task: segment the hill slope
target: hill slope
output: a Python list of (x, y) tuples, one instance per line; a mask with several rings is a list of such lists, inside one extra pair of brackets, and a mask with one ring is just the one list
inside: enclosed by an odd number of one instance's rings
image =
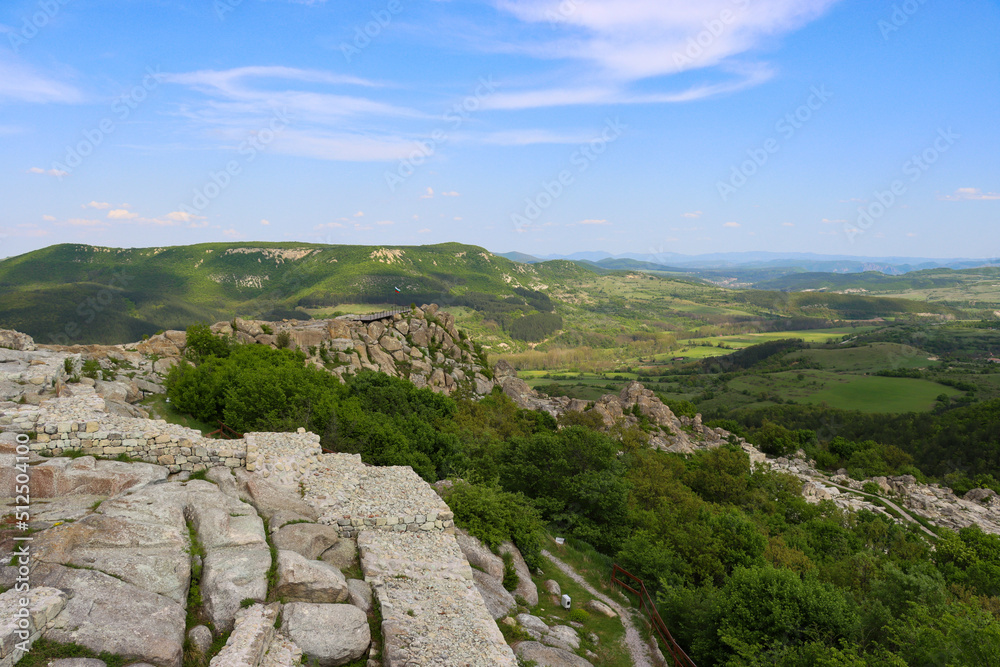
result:
[(452, 243), (429, 246), (334, 246), (299, 243), (213, 243), (161, 248), (119, 249), (69, 244), (53, 246), (0, 262), (0, 324), (28, 333), (45, 342), (125, 342), (166, 328), (183, 328), (192, 322), (226, 320), (236, 315), (265, 318), (309, 317), (296, 308), (329, 308), (341, 303), (407, 304), (435, 301), (474, 306), (479, 310), (526, 313), (552, 310), (545, 297), (534, 290), (590, 273), (572, 262), (558, 261), (529, 266), (498, 257), (479, 247)]

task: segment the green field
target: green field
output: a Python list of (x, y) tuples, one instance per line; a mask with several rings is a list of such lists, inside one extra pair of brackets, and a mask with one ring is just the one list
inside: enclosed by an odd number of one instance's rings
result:
[(917, 412), (931, 410), (934, 406), (936, 397), (942, 394), (949, 396), (957, 396), (962, 392), (923, 379), (897, 378), (870, 376), (843, 376), (823, 390), (802, 399), (805, 403), (826, 404), (836, 408), (857, 410), (865, 412)]
[(934, 407), (936, 397), (942, 394), (952, 397), (962, 394), (958, 390), (928, 380), (860, 375), (819, 370), (806, 369), (800, 372), (794, 371), (742, 376), (729, 382), (729, 389), (738, 392), (748, 392), (752, 395), (766, 394), (801, 403), (825, 404), (833, 408), (885, 413), (896, 412), (918, 412), (930, 410)]

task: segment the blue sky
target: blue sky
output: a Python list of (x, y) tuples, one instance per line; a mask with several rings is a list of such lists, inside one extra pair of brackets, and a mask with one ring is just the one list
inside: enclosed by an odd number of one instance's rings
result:
[(541, 254), (596, 250), (645, 253), (762, 250), (879, 256), (996, 257), (1000, 215), (1000, 8), (993, 2), (817, 0), (472, 0), (347, 2), (342, 0), (5, 0), (0, 9), (0, 257), (66, 241), (117, 246), (158, 246), (229, 240), (383, 244), (461, 242)]

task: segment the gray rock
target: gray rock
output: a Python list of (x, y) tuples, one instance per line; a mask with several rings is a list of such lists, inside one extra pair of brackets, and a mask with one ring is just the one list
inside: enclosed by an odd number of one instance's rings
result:
[(370, 584), (364, 580), (354, 579), (348, 579), (347, 584), (350, 602), (367, 614), (372, 612), (373, 608), (373, 596)]
[(518, 643), (514, 649), (517, 656), (526, 661), (531, 660), (536, 662), (539, 667), (593, 667), (592, 663), (566, 650), (554, 647), (546, 646), (538, 642), (527, 641)]
[(320, 559), (325, 562), (341, 570), (350, 568), (358, 564), (358, 550), (356, 540), (352, 538), (340, 538), (335, 544), (321, 554)]
[(570, 626), (562, 625), (552, 626), (547, 634), (542, 637), (542, 643), (569, 651), (574, 651), (579, 649), (580, 643), (579, 637), (576, 630)]
[(308, 560), (296, 552), (285, 550), (278, 550), (278, 582), (273, 595), (279, 598), (285, 598), (290, 602), (335, 603), (344, 602), (348, 597), (348, 587), (345, 579), (339, 570), (328, 564), (317, 560)]
[(277, 510), (285, 510), (295, 512), (312, 520), (318, 519), (318, 514), (315, 508), (301, 499), (296, 490), (274, 484), (269, 482), (261, 476), (247, 471), (241, 467), (234, 470), (241, 496), (254, 506), (262, 517), (270, 518)]
[(997, 495), (996, 492), (991, 489), (980, 488), (976, 488), (970, 490), (963, 496), (964, 500), (975, 502), (984, 502)]
[(530, 607), (538, 604), (538, 595), (537, 588), (532, 579), (530, 571), (519, 551), (513, 543), (508, 541), (501, 544), (498, 550), (502, 553), (511, 553), (514, 560), (514, 566), (518, 576), (519, 583), (513, 594), (522, 596)]
[(517, 622), (525, 629), (538, 634), (541, 635), (548, 633), (549, 629), (548, 625), (539, 617), (525, 613), (521, 613), (516, 616)]
[(543, 582), (543, 588), (549, 593), (556, 596), (561, 596), (561, 588), (559, 584), (554, 580), (550, 579)]
[(249, 598), (260, 601), (264, 600), (267, 594), (267, 583), (266, 576), (271, 564), (270, 551), (265, 547), (251, 546), (218, 548), (209, 552), (205, 558), (201, 586), (201, 590), (204, 601), (204, 609), (218, 630), (224, 632), (232, 629), (236, 613), (240, 610), (242, 600)]
[(32, 585), (52, 586), (68, 593), (69, 598), (63, 611), (55, 619), (52, 627), (45, 635), (47, 639), (62, 643), (76, 643), (97, 652), (104, 651), (136, 660), (142, 660), (169, 667), (181, 667), (185, 625), (185, 608), (163, 596), (149, 592), (97, 571), (66, 568), (62, 566), (40, 564), (32, 574)]
[(617, 617), (617, 613), (610, 607), (606, 604), (596, 599), (591, 599), (584, 605), (586, 609), (601, 614), (610, 618), (614, 618)]
[(459, 545), (470, 564), (482, 570), (493, 578), (502, 579), (504, 574), (504, 563), (502, 558), (493, 553), (476, 537), (470, 535), (465, 531), (460, 529), (456, 531), (455, 537)]
[(340, 541), (339, 532), (336, 527), (313, 523), (299, 523), (284, 526), (272, 534), (272, 541), (277, 549), (294, 551), (309, 560), (314, 560)]
[(188, 631), (187, 636), (192, 645), (203, 655), (207, 655), (213, 642), (213, 635), (210, 629), (204, 625), (199, 625), (192, 628)]
[(366, 653), (371, 642), (370, 631), (365, 613), (351, 604), (318, 604), (295, 602), (284, 606), (282, 628), (295, 643), (309, 656), (316, 659), (320, 667), (336, 667), (358, 659)]
[(507, 616), (516, 608), (517, 604), (514, 598), (502, 585), (501, 581), (479, 570), (473, 570), (473, 577), (475, 585), (485, 603), (487, 608), (494, 620), (498, 620)]
[(98, 659), (84, 658), (62, 658), (48, 663), (48, 667), (106, 667), (106, 663), (103, 661)]

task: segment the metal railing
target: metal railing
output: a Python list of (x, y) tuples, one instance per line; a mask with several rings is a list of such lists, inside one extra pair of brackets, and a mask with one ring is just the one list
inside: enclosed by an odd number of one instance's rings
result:
[(221, 420), (218, 423), (220, 427), (218, 430), (206, 434), (206, 437), (217, 437), (223, 439), (243, 439), (244, 434), (240, 433), (224, 424)]
[[(644, 609), (648, 615), (650, 624), (665, 646), (676, 667), (696, 667), (695, 664), (674, 639), (661, 618), (642, 580), (628, 572), (616, 564), (613, 564), (612, 583), (616, 584), (638, 596), (639, 600), (640, 610)], [(632, 585), (623, 580), (619, 575), (626, 577)]]

